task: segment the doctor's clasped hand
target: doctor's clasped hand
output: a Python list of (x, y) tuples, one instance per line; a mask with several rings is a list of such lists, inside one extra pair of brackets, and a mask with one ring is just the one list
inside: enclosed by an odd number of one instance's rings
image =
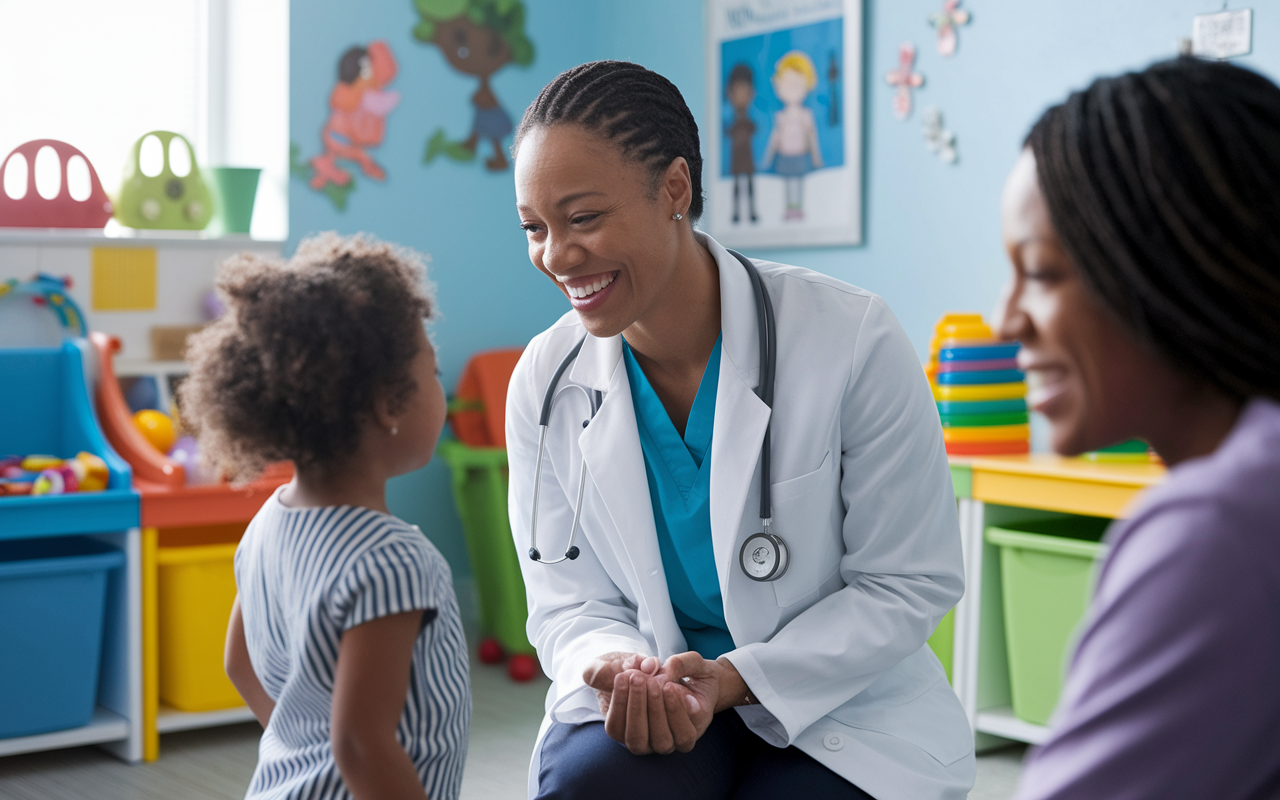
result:
[(634, 755), (690, 751), (707, 728), (714, 714), (749, 701), (749, 690), (728, 659), (709, 661), (690, 651), (670, 657), (663, 665), (657, 658), (633, 653), (608, 653), (595, 660), (583, 675), (584, 682), (596, 691), (601, 711), (605, 716), (605, 730), (611, 738), (626, 745)]

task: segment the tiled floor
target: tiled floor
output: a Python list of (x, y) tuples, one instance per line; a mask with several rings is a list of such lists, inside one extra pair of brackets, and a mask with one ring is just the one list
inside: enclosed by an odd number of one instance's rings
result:
[[(93, 747), (0, 758), (0, 800), (234, 800), (242, 798), (256, 761), (257, 724), (244, 724), (230, 727), (170, 734), (162, 738), (162, 757), (153, 764), (126, 766)], [(527, 685), (510, 682), (501, 668), (473, 665), (474, 718), (462, 793), (462, 800), (505, 800), (524, 797), (529, 756), (542, 715), (547, 682), (544, 678)], [(1010, 800), (1020, 771), (1020, 747), (979, 757), (977, 783), (970, 800)]]

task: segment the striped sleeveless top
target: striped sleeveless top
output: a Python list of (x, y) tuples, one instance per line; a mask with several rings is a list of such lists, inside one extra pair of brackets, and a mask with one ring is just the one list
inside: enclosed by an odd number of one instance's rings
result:
[(376, 618), (423, 609), (423, 627), (414, 648), (410, 680), (397, 737), (413, 762), (430, 800), (453, 800), (459, 794), (471, 714), (468, 656), (449, 567), (438, 551), (414, 525), (366, 508), (346, 506), (291, 509), (280, 503), (277, 490), (252, 520), (235, 554), (235, 573), (248, 652), (257, 677), (276, 705), (259, 745), (259, 759), (246, 797), (255, 800), (322, 800), (351, 798), (334, 760), (330, 738), (330, 713), (340, 641), (343, 631)]

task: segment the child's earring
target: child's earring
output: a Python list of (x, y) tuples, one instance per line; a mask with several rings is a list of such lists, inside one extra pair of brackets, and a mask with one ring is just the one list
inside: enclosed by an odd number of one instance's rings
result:
[(390, 432), (392, 436), (396, 436), (398, 433), (398, 426), (393, 426)]

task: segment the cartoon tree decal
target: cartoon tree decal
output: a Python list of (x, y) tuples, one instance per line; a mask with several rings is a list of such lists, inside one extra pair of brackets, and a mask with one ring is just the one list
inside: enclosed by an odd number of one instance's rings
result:
[(451, 66), (461, 73), (479, 78), (479, 88), (471, 97), (474, 113), (471, 131), (464, 140), (451, 141), (443, 128), (437, 129), (428, 141), (423, 162), (429, 164), (441, 155), (455, 161), (470, 162), (474, 160), (481, 141), (489, 141), (492, 146), (492, 156), (484, 162), (490, 171), (501, 171), (509, 167), (502, 142), (514, 131), (513, 121), (491, 89), (490, 78), (505, 65), (529, 66), (534, 58), (534, 46), (525, 33), (525, 6), (522, 0), (413, 0), (421, 20), (412, 33), (418, 40), (438, 47)]

